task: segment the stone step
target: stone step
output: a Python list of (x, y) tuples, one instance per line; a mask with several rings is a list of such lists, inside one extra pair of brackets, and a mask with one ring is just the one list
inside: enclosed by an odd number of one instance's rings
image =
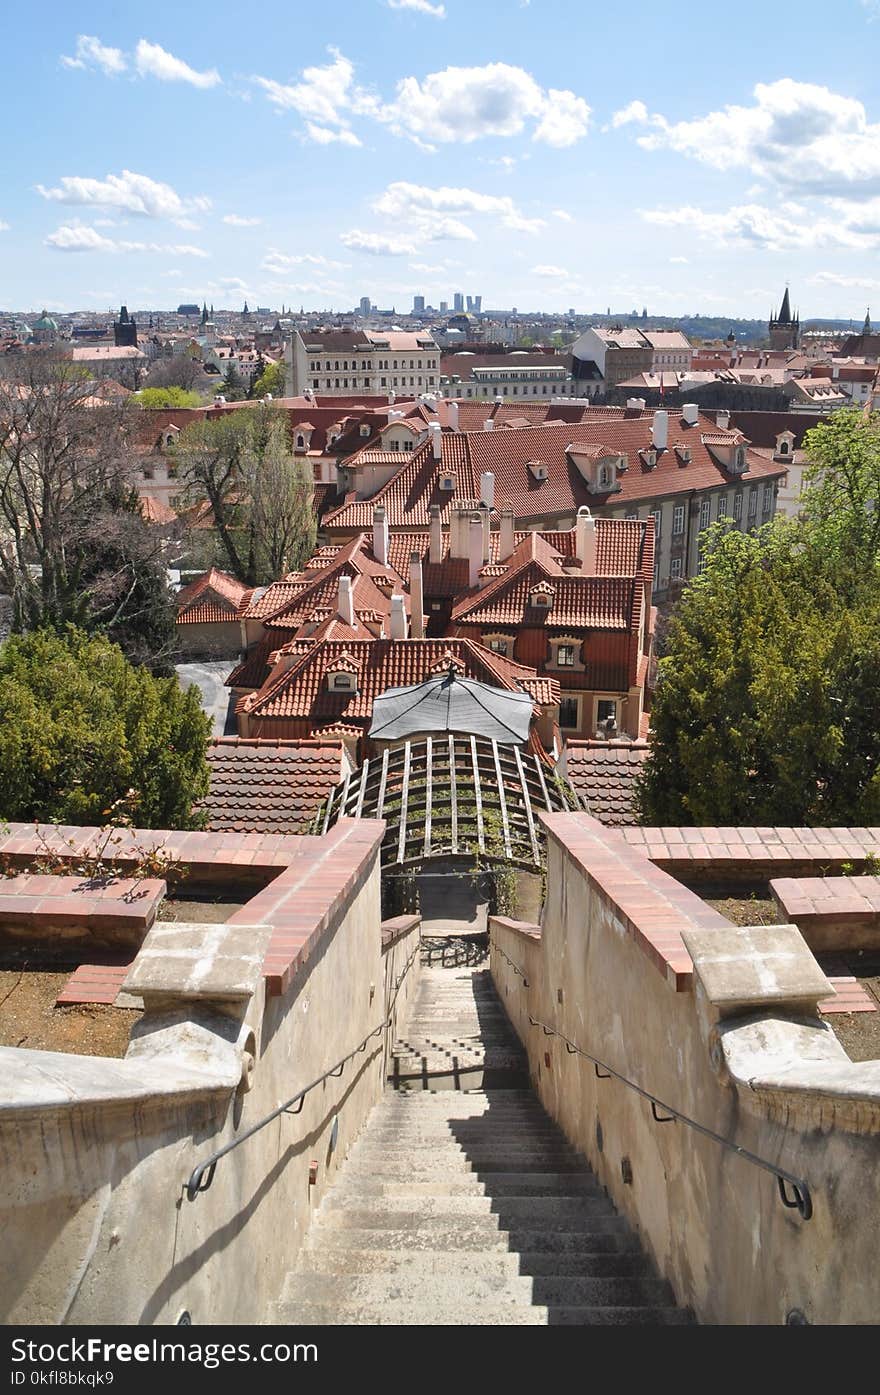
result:
[(439, 1199), (409, 1199), (410, 1211), (389, 1206), (389, 1198), (361, 1199), (357, 1206), (331, 1207), (324, 1211), (321, 1220), (322, 1228), (383, 1230), (387, 1228), (430, 1234), (447, 1234), (461, 1224), (469, 1221), (488, 1235), (499, 1231), (511, 1234), (514, 1229), (522, 1227), (534, 1231), (590, 1234), (619, 1219), (608, 1202), (583, 1201), (580, 1214), (537, 1213), (528, 1210), (512, 1215), (502, 1215), (495, 1211), (462, 1209), (467, 1202), (479, 1201), (482, 1205), (482, 1198), (444, 1198), (442, 1209), (436, 1209)]
[(547, 1172), (543, 1173), (495, 1175), (488, 1183), (476, 1176), (440, 1176), (426, 1179), (402, 1180), (385, 1180), (346, 1170), (332, 1190), (338, 1195), (352, 1198), (381, 1196), (386, 1197), (477, 1196), (510, 1197), (580, 1195), (605, 1196), (598, 1182), (588, 1174)]
[(318, 1241), (309, 1242), (301, 1253), (298, 1273), (343, 1274), (398, 1274), (418, 1277), (427, 1273), (467, 1277), (503, 1275), (610, 1277), (652, 1277), (649, 1260), (639, 1252), (607, 1252), (576, 1254), (489, 1252), (471, 1252), (445, 1249), (409, 1251), (365, 1247), (328, 1249)]
[(442, 1307), (432, 1304), (406, 1301), (373, 1305), (341, 1304), (332, 1301), (325, 1305), (317, 1303), (278, 1304), (274, 1320), (278, 1325), (394, 1325), (440, 1326), (459, 1325), (511, 1326), (516, 1325), (655, 1325), (689, 1325), (693, 1320), (685, 1310), (669, 1307), (562, 1307), (550, 1309), (542, 1306), (522, 1306), (513, 1303), (486, 1305), (469, 1310), (456, 1303)]
[(513, 1253), (539, 1253), (563, 1256), (603, 1253), (638, 1252), (638, 1243), (623, 1218), (611, 1215), (593, 1218), (591, 1230), (581, 1231), (561, 1231), (529, 1229), (500, 1230), (482, 1221), (444, 1221), (429, 1217), (421, 1228), (412, 1225), (321, 1227), (319, 1242), (322, 1250), (377, 1249), (396, 1252), (445, 1249), (451, 1252)]
[(310, 1271), (288, 1276), (282, 1292), (282, 1303), (297, 1303), (384, 1304), (416, 1299), (440, 1308), (459, 1302), (463, 1306), (503, 1303), (527, 1305), (606, 1307), (671, 1306), (673, 1301), (670, 1286), (663, 1280), (639, 1277), (532, 1276), (501, 1274), (446, 1274), (425, 1272), (417, 1276), (405, 1273), (327, 1274)]
[(428, 1155), (413, 1156), (407, 1151), (395, 1160), (378, 1156), (367, 1158), (353, 1152), (345, 1166), (345, 1177), (361, 1177), (378, 1181), (444, 1179), (454, 1174), (477, 1177), (489, 1183), (496, 1179), (503, 1180), (509, 1173), (523, 1177), (552, 1171), (553, 1175), (591, 1176), (580, 1160), (563, 1155), (549, 1159), (543, 1154), (534, 1159), (506, 1156), (474, 1166), (467, 1155), (451, 1158), (433, 1151)]
[(378, 1146), (407, 1146), (411, 1143), (464, 1148), (503, 1144), (530, 1144), (537, 1147), (546, 1144), (567, 1145), (563, 1134), (551, 1124), (530, 1125), (523, 1123), (508, 1124), (480, 1123), (475, 1126), (455, 1123), (451, 1125), (440, 1123), (433, 1125), (428, 1121), (407, 1121), (398, 1125), (384, 1125), (380, 1128), (371, 1129), (364, 1135)]
[(501, 1140), (495, 1143), (488, 1142), (484, 1145), (470, 1147), (466, 1150), (456, 1146), (442, 1146), (438, 1143), (421, 1143), (397, 1147), (377, 1145), (370, 1141), (355, 1145), (351, 1157), (359, 1160), (404, 1164), (408, 1159), (427, 1161), (439, 1158), (461, 1168), (473, 1171), (493, 1170), (493, 1164), (544, 1163), (544, 1171), (558, 1171), (560, 1163), (577, 1164), (582, 1170), (586, 1165), (568, 1145), (548, 1143), (544, 1146)]

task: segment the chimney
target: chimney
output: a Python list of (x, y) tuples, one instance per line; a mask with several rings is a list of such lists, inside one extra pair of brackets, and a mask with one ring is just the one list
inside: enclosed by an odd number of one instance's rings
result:
[(668, 411), (659, 408), (653, 414), (652, 437), (653, 445), (656, 450), (666, 449), (668, 442)]
[(411, 632), (413, 638), (424, 638), (424, 620), (423, 579), (421, 555), (416, 550), (410, 553), (409, 578), (409, 583), (411, 606)]
[(402, 594), (394, 594), (391, 598), (390, 623), (390, 639), (395, 640), (403, 640), (407, 638), (407, 624), (404, 606), (404, 598)]
[(453, 505), (450, 515), (450, 527), (449, 556), (457, 558), (466, 558), (468, 554), (467, 515), (460, 506)]
[(392, 404), (396, 401), (396, 396), (393, 390), (388, 392), (388, 403)]
[(471, 514), (468, 529), (469, 588), (475, 588), (479, 583), (479, 573), (483, 564), (483, 525), (479, 514)]
[(459, 431), (459, 405), (458, 401), (449, 401), (447, 409), (448, 420), (451, 430), (455, 431)]
[(515, 545), (514, 534), (514, 510), (508, 505), (502, 509), (500, 526), (499, 543), (499, 560), (504, 561), (513, 553)]
[(432, 441), (433, 459), (439, 462), (442, 458), (442, 435), (439, 423), (433, 422), (428, 426), (429, 435)]
[(353, 628), (355, 624), (355, 619), (351, 576), (343, 575), (339, 577), (338, 596), (338, 613), (343, 622)]
[(376, 559), (382, 566), (388, 566), (389, 528), (385, 509), (383, 505), (377, 504), (374, 509), (373, 528), (373, 552)]
[(682, 409), (682, 416), (685, 422), (689, 426), (697, 425), (699, 414), (699, 406), (695, 403), (684, 403)]
[(487, 417), (484, 421), (482, 427), (483, 431), (494, 431), (494, 421), (492, 417)]
[(429, 525), (430, 537), (429, 560), (431, 564), (436, 565), (442, 561), (443, 548), (441, 511), (439, 504), (432, 504), (429, 509)]
[(725, 430), (729, 429), (730, 413), (728, 410), (720, 410), (716, 412), (716, 426), (721, 430)]
[(494, 495), (495, 477), (493, 472), (489, 471), (484, 471), (480, 477), (480, 495), (481, 501), (485, 504), (487, 509), (490, 510), (494, 507)]
[(641, 412), (645, 410), (646, 402), (644, 398), (632, 397), (627, 399), (626, 404), (626, 410), (629, 412)]
[(597, 552), (596, 521), (593, 517), (589, 508), (582, 505), (578, 510), (576, 521), (576, 554), (582, 565), (581, 570), (581, 575), (597, 575)]
[(480, 513), (482, 521), (483, 537), (483, 559), (484, 563), (488, 563), (491, 558), (491, 518), (489, 510), (481, 506)]

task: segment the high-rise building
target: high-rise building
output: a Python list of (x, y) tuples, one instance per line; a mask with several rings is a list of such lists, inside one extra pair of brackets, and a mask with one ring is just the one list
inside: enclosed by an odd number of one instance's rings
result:
[(482, 295), (476, 295), (473, 300), (473, 307), (475, 313), (481, 313), (482, 301)]
[(422, 295), (414, 295), (413, 300), (413, 314), (423, 314), (425, 310), (425, 297)]
[(455, 313), (462, 313), (464, 310), (464, 295), (457, 291), (454, 295), (454, 299), (453, 304)]
[(359, 306), (359, 311), (362, 316), (369, 316), (371, 312), (371, 301), (370, 297), (366, 296), (360, 299)]
[(439, 309), (440, 314), (447, 314), (449, 309), (447, 301), (440, 300), (440, 304)]

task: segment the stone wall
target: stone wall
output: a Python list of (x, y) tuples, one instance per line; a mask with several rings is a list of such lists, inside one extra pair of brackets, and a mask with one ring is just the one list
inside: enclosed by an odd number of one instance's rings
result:
[[(880, 1314), (880, 1283), (876, 1263), (880, 1226), (880, 1062), (851, 1063), (815, 1005), (831, 989), (794, 926), (737, 929), (616, 834), (582, 814), (545, 816), (549, 839), (548, 892), (540, 930), (497, 918), (491, 922), (493, 976), (513, 1022), (527, 1047), (533, 1082), (549, 1112), (583, 1153), (675, 1289), (677, 1298), (706, 1323), (781, 1324), (801, 1313), (809, 1323), (876, 1323)], [(782, 1204), (776, 1178), (682, 1122), (656, 1122), (649, 1101), (615, 1077), (599, 1078), (593, 1060), (569, 1052), (564, 1037), (666, 1105), (808, 1184), (814, 1211), (810, 1220)], [(547, 1035), (529, 1016), (561, 1035)]]
[[(274, 839), (237, 849), (243, 865), (288, 854), (289, 865), (228, 924), (192, 927), (157, 922), (132, 968), (125, 988), (143, 998), (145, 1011), (122, 1061), (8, 1049), (0, 1050), (0, 1203), (6, 1260), (0, 1282), (0, 1320), (7, 1323), (176, 1323), (185, 1310), (196, 1324), (266, 1322), (321, 1198), (384, 1086), (386, 1042), (380, 1027), (388, 1013), (405, 1014), (418, 968), (418, 919), (380, 931), (378, 856), (383, 824), (346, 820), (323, 839)], [(342, 1075), (326, 1079), (306, 1096), (301, 1113), (285, 1113), (219, 1160), (209, 1188), (190, 1199), (185, 1186), (194, 1169), (348, 1055)], [(194, 858), (208, 857), (202, 834), (189, 851)]]

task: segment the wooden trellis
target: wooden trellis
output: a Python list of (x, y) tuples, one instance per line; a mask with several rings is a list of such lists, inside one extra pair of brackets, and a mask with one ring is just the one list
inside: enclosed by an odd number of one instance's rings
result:
[(416, 866), (431, 858), (481, 854), (531, 869), (542, 862), (542, 833), (534, 810), (558, 811), (581, 806), (569, 783), (553, 776), (535, 753), (474, 736), (445, 734), (401, 743), (364, 762), (331, 792), (315, 822), (323, 832), (341, 817), (383, 818), (387, 825), (381, 859), (383, 868)]

